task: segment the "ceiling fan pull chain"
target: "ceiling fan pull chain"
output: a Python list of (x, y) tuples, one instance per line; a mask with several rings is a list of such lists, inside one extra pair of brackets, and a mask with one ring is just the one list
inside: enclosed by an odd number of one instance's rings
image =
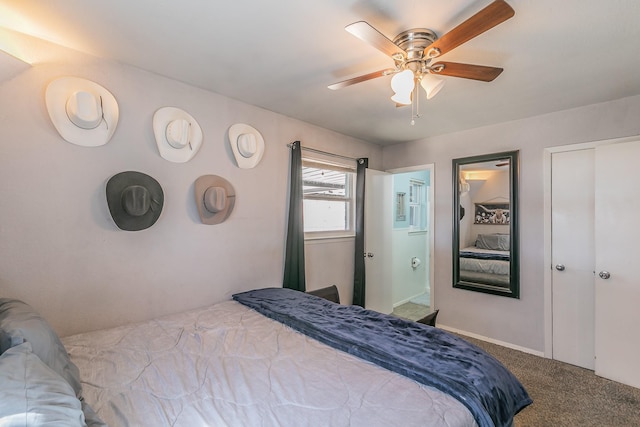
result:
[(413, 93), (413, 97), (411, 107), (411, 112), (412, 116), (410, 124), (415, 126), (415, 120), (416, 118), (420, 118), (419, 107), (419, 92), (418, 88), (420, 83), (418, 79), (417, 83), (414, 88)]
[(411, 110), (411, 119), (410, 123), (413, 127), (415, 124), (415, 120), (414, 107), (415, 101), (416, 100), (412, 99)]

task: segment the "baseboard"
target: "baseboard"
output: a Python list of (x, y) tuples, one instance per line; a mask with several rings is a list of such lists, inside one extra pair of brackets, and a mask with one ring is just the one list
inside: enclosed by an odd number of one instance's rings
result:
[(544, 351), (539, 351), (509, 343), (487, 337), (477, 334), (461, 330), (443, 325), (438, 323), (437, 327), (447, 331), (455, 333), (477, 339), (483, 341), (498, 345), (515, 350), (541, 357), (545, 357)]
[(393, 308), (395, 308), (406, 303), (411, 302), (411, 300), (415, 299), (415, 298), (419, 297), (425, 293), (421, 293), (400, 301), (393, 304)]
[(416, 297), (410, 297), (412, 298), (405, 299), (400, 301), (393, 304), (393, 307), (394, 309), (399, 306), (409, 302), (412, 301), (410, 300)]

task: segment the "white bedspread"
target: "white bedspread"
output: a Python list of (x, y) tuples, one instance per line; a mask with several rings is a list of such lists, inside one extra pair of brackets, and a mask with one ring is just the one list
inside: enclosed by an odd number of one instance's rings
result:
[[(501, 260), (481, 259), (460, 257), (460, 268), (461, 270), (500, 275), (506, 275), (510, 274), (510, 261)], [(497, 254), (508, 255), (510, 251), (504, 251), (490, 250), (473, 247), (463, 248), (461, 252), (472, 252), (490, 254)]]
[(471, 414), (460, 402), (445, 394), (320, 343), (233, 301), (229, 301), (206, 308), (133, 325), (67, 337), (62, 341), (81, 372), (85, 399), (109, 426), (296, 426), (407, 426), (445, 427), (477, 426)]

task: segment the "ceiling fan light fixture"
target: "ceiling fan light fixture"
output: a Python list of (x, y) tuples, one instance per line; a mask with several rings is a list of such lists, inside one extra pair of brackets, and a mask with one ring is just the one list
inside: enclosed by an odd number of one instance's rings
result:
[(395, 74), (391, 80), (391, 87), (394, 93), (391, 99), (397, 103), (406, 105), (411, 103), (411, 95), (415, 86), (414, 74), (410, 69), (406, 69), (401, 72)]
[(425, 74), (421, 80), (421, 86), (425, 91), (427, 95), (427, 99), (431, 99), (441, 90), (445, 83), (445, 80), (436, 77), (430, 74)]
[(408, 94), (397, 94), (399, 93), (394, 94), (391, 98), (391, 100), (397, 104), (402, 105), (408, 105), (412, 104), (411, 93), (410, 91)]

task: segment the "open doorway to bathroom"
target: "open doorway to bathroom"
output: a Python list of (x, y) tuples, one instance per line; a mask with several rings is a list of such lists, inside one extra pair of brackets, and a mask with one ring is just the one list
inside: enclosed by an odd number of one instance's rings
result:
[(392, 262), (393, 315), (411, 320), (418, 320), (433, 311), (432, 275), (431, 254), (433, 246), (432, 180), (433, 164), (389, 171), (393, 178), (393, 199)]

